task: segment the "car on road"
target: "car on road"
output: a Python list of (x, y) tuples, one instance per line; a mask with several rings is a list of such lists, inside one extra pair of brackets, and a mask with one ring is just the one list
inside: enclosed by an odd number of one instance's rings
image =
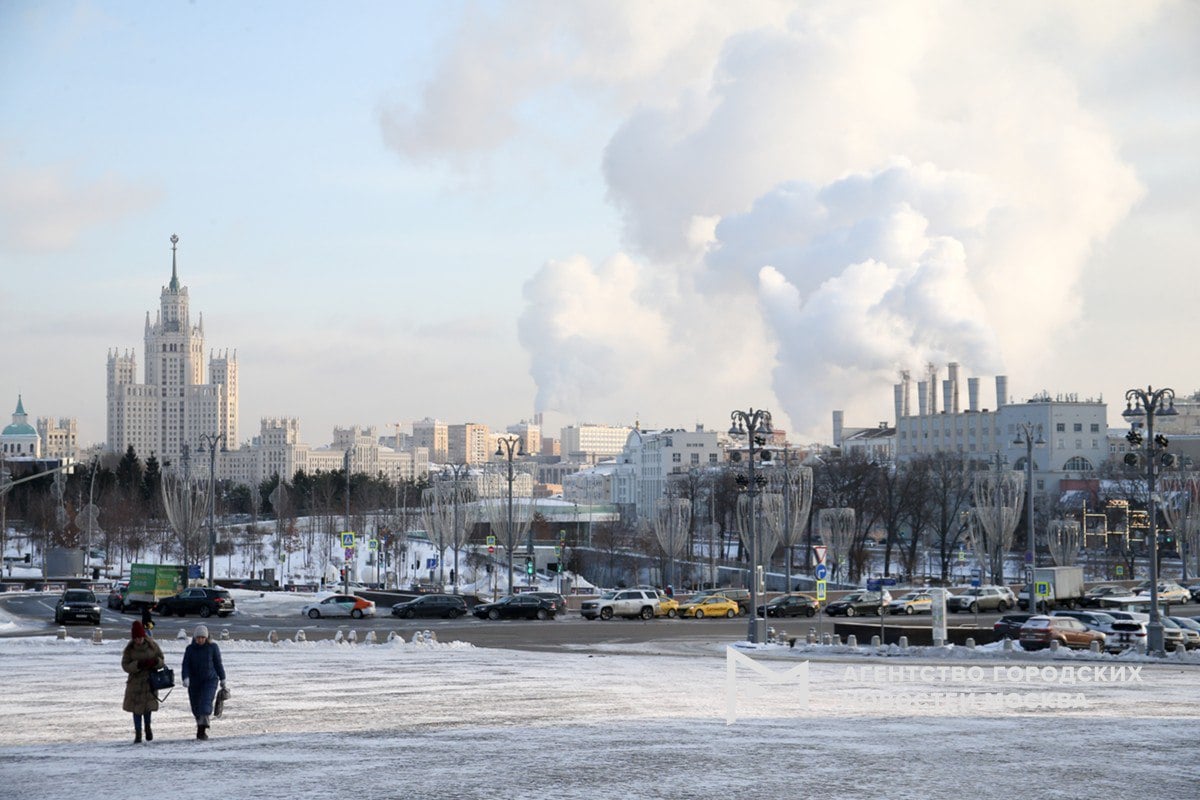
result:
[(368, 616), (376, 616), (376, 603), (356, 595), (334, 594), (301, 607), (301, 613), (312, 619), (318, 619), (324, 617), (348, 617), (359, 619)]
[(84, 621), (99, 625), (101, 612), (99, 602), (92, 591), (84, 589), (67, 589), (60, 597), (56, 604), (54, 620), (56, 624), (62, 625), (69, 621)]
[(1061, 646), (1078, 649), (1088, 649), (1093, 642), (1098, 642), (1103, 649), (1106, 639), (1106, 634), (1090, 629), (1078, 620), (1070, 617), (1037, 615), (1028, 619), (1020, 629), (1019, 640), (1023, 649), (1028, 650), (1043, 649), (1050, 646), (1051, 642), (1057, 641)]
[(445, 618), (454, 619), (467, 613), (468, 608), (463, 597), (455, 595), (435, 594), (421, 596), (407, 601), (394, 604), (391, 609), (391, 616), (410, 619), (419, 617), (430, 618)]
[(478, 604), (472, 609), (472, 613), (481, 619), (495, 620), (506, 619), (531, 619), (544, 620), (553, 619), (556, 613), (552, 602), (544, 598), (531, 594), (517, 594), (507, 596), (491, 603)]
[(1115, 598), (1132, 599), (1133, 593), (1125, 587), (1117, 585), (1103, 584), (1088, 589), (1082, 596), (1080, 602), (1082, 606), (1095, 608), (1102, 607), (1105, 598)]
[(186, 588), (178, 594), (160, 599), (153, 608), (153, 612), (164, 616), (177, 615), (181, 617), (194, 613), (206, 618), (212, 616), (225, 617), (235, 613), (235, 601), (227, 589), (199, 587)]
[(536, 596), (549, 600), (552, 604), (556, 615), (565, 614), (567, 610), (567, 604), (565, 599), (560, 593), (545, 591), (536, 591), (527, 593)]
[(887, 605), (887, 613), (893, 615), (898, 614), (911, 615), (921, 613), (932, 613), (933, 597), (928, 591), (910, 591), (896, 598)]
[(693, 602), (707, 596), (722, 596), (735, 602), (738, 606), (738, 614), (743, 615), (750, 614), (750, 590), (745, 588), (725, 587), (701, 590), (693, 594), (688, 598), (688, 602)]
[(129, 581), (121, 581), (113, 586), (108, 595), (107, 600), (107, 608), (123, 611), (125, 610), (125, 599), (129, 592)]
[(581, 603), (580, 614), (586, 619), (592, 620), (597, 618), (608, 620), (616, 616), (649, 620), (656, 616), (659, 603), (659, 594), (654, 589), (620, 589), (603, 593), (599, 598), (586, 600)]
[(811, 596), (803, 593), (790, 593), (776, 597), (758, 609), (759, 616), (772, 617), (795, 617), (799, 616), (812, 617), (819, 609), (819, 602)]
[(1003, 616), (993, 624), (993, 631), (1002, 639), (1017, 639), (1022, 625), (1034, 615), (1030, 613), (1016, 613)]
[[(1191, 592), (1173, 581), (1159, 581), (1158, 586), (1158, 600), (1163, 603), (1178, 604), (1186, 604), (1192, 601)], [(1145, 582), (1137, 588), (1137, 599), (1149, 600), (1151, 595), (1149, 582)]]
[(879, 614), (883, 598), (879, 592), (862, 591), (850, 593), (838, 600), (827, 603), (825, 612), (831, 616), (844, 615), (848, 617), (866, 614)]
[(965, 612), (974, 613), (984, 611), (997, 611), (1002, 614), (1017, 605), (1017, 599), (1011, 590), (1005, 586), (987, 586), (971, 587), (959, 594), (951, 595), (947, 598), (947, 610), (953, 612)]
[(701, 619), (707, 617), (721, 617), (732, 618), (739, 615), (739, 608), (737, 603), (733, 600), (720, 595), (707, 595), (697, 599), (693, 598), (679, 606), (679, 615), (684, 618), (689, 618)]

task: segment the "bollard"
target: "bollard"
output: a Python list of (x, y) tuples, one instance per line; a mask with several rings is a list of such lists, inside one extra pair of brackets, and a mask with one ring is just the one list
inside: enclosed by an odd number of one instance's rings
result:
[(808, 633), (807, 640), (807, 644), (815, 644), (817, 640), (816, 628), (810, 628)]
[(348, 633), (347, 638), (348, 644), (356, 644), (358, 639), (357, 630), (352, 629)]
[(854, 648), (858, 648), (857, 638), (855, 634), (848, 634), (846, 642), (847, 646)]
[(1092, 653), (1101, 653), (1101, 648), (1099, 641), (1092, 641), (1089, 646), (1089, 651)]
[(273, 644), (277, 644), (279, 642), (279, 638), (277, 633), (275, 630), (271, 630), (268, 635), (268, 641)]
[(830, 633), (823, 634), (822, 643), (827, 646), (832, 644), (832, 637)]
[(223, 627), (220, 636), (220, 641), (228, 641), (230, 637), (229, 629)]
[(180, 640), (187, 640), (191, 638), (188, 634), (186, 629), (181, 627), (178, 632), (176, 638)]
[(970, 650), (974, 650), (976, 647), (976, 643), (973, 637), (968, 637), (965, 641), (965, 647)]
[(102, 628), (95, 628), (93, 632), (92, 642), (95, 644), (103, 644)]
[(341, 643), (344, 639), (344, 635), (342, 630), (338, 629), (335, 634), (333, 641), (336, 643)]
[(397, 642), (401, 644), (405, 642), (401, 634), (393, 630), (388, 635), (387, 640), (389, 643), (393, 642)]
[(1177, 642), (1174, 647), (1174, 654), (1181, 657), (1185, 654), (1186, 650), (1185, 644), (1181, 642)]
[(426, 631), (426, 640), (433, 643), (437, 643), (438, 639), (436, 631)]
[(1146, 651), (1146, 645), (1144, 641), (1139, 641), (1135, 643), (1135, 651), (1140, 655), (1145, 655)]
[(365, 644), (375, 644), (377, 640), (376, 635), (374, 630), (370, 630), (367, 634), (364, 640)]
[(294, 642), (306, 642), (306, 637), (305, 632), (302, 630), (298, 630), (294, 638)]
[(1008, 638), (1003, 639), (1003, 644), (1002, 648), (1004, 652), (1013, 652), (1013, 640)]
[(1056, 640), (1052, 640), (1050, 643), (1049, 648), (1052, 653), (1057, 652), (1060, 648), (1060, 642)]
[(909, 642), (907, 636), (900, 636), (898, 643), (900, 648), (905, 649), (909, 648)]
[(57, 629), (57, 640), (65, 640), (67, 632), (65, 626), (62, 626)]
[(871, 639), (871, 647), (879, 647), (881, 643), (880, 635), (873, 635)]

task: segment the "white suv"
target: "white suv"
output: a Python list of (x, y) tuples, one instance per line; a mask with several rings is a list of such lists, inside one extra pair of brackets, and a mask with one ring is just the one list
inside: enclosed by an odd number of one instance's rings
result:
[(659, 599), (656, 590), (622, 589), (604, 593), (599, 599), (583, 601), (580, 611), (581, 615), (588, 620), (599, 618), (605, 620), (618, 616), (633, 618), (640, 617), (645, 620), (653, 619), (658, 609)]

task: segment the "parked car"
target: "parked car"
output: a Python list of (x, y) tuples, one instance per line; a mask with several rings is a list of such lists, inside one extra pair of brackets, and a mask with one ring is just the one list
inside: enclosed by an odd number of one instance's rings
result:
[(1191, 602), (1196, 603), (1200, 603), (1200, 582), (1194, 583), (1186, 587), (1190, 593), (1191, 597)]
[(206, 618), (215, 615), (225, 617), (235, 612), (235, 603), (231, 594), (227, 589), (199, 587), (186, 588), (178, 594), (160, 599), (152, 609), (156, 613), (166, 616), (174, 614), (181, 617), (194, 613)]
[(708, 617), (723, 617), (732, 618), (739, 615), (739, 607), (735, 601), (720, 595), (708, 595), (697, 599), (690, 600), (679, 607), (679, 615), (685, 618), (689, 617), (697, 619)]
[(751, 609), (750, 600), (750, 590), (743, 588), (724, 587), (701, 590), (693, 594), (688, 598), (688, 602), (693, 602), (706, 596), (719, 595), (735, 602), (738, 606), (738, 614), (743, 615), (749, 614)]
[[(1160, 617), (1163, 628), (1163, 642), (1165, 650), (1173, 650), (1176, 644), (1186, 644), (1186, 636), (1183, 629), (1164, 615)], [(1119, 622), (1130, 622), (1138, 624), (1142, 634), (1140, 641), (1147, 641), (1149, 620), (1149, 614), (1136, 611), (1114, 610), (1107, 612)], [(1135, 636), (1134, 644), (1139, 639)], [(1118, 627), (1114, 622), (1114, 628)]]
[(107, 608), (123, 611), (125, 610), (125, 598), (129, 591), (129, 581), (123, 581), (114, 585), (110, 591), (107, 598)]
[(819, 602), (810, 595), (799, 593), (790, 593), (778, 596), (758, 609), (759, 616), (772, 617), (795, 617), (799, 616), (812, 617), (819, 609)]
[(1200, 624), (1194, 620), (1184, 617), (1172, 616), (1168, 618), (1183, 630), (1185, 637), (1185, 647), (1189, 650), (1200, 648)]
[(503, 619), (532, 619), (545, 620), (555, 618), (555, 612), (552, 602), (544, 598), (529, 594), (518, 594), (504, 597), (495, 602), (476, 605), (472, 610), (473, 614), (482, 619), (496, 620)]
[(567, 605), (565, 598), (559, 593), (544, 591), (535, 591), (527, 593), (549, 600), (553, 604), (556, 615), (566, 613)]
[(56, 624), (62, 625), (69, 621), (84, 621), (99, 625), (101, 611), (99, 602), (92, 591), (84, 589), (67, 589), (60, 597), (56, 604), (54, 620)]
[(306, 605), (301, 608), (301, 613), (312, 619), (316, 619), (324, 617), (348, 617), (360, 619), (366, 616), (375, 616), (377, 608), (374, 602), (355, 595), (339, 594), (334, 594), (317, 601)]
[(1019, 637), (1021, 626), (1034, 615), (1030, 613), (1016, 613), (1003, 616), (993, 624), (993, 629), (1002, 639), (1015, 639)]
[(919, 613), (932, 613), (933, 597), (926, 591), (910, 591), (893, 600), (887, 607), (888, 614), (900, 614), (911, 615)]
[(1019, 640), (1023, 649), (1028, 650), (1042, 649), (1049, 646), (1051, 642), (1056, 641), (1062, 646), (1079, 649), (1088, 649), (1093, 642), (1098, 642), (1103, 648), (1106, 640), (1105, 634), (1091, 629), (1078, 620), (1070, 617), (1036, 615), (1027, 620), (1020, 629)]
[(1089, 628), (1107, 634), (1111, 632), (1112, 626), (1116, 621), (1115, 617), (1107, 613), (1100, 611), (1056, 610), (1050, 616), (1064, 616), (1076, 619)]
[(831, 616), (844, 615), (848, 617), (865, 614), (879, 614), (883, 599), (879, 592), (862, 591), (849, 594), (838, 600), (827, 603), (825, 612)]
[(581, 603), (580, 614), (586, 619), (592, 620), (598, 618), (608, 620), (616, 616), (649, 620), (655, 617), (659, 603), (659, 596), (654, 589), (621, 589), (603, 593), (599, 598), (586, 600)]
[(454, 619), (467, 613), (468, 609), (464, 598), (456, 595), (434, 594), (418, 597), (414, 599), (394, 604), (391, 609), (391, 615), (399, 618), (433, 617)]
[(1144, 645), (1146, 641), (1147, 631), (1144, 623), (1136, 620), (1116, 619), (1112, 625), (1112, 631), (1107, 635), (1105, 649), (1109, 652), (1120, 652), (1136, 646), (1140, 643)]
[(1085, 607), (1102, 607), (1102, 601), (1106, 598), (1112, 597), (1129, 598), (1133, 597), (1132, 592), (1124, 586), (1105, 584), (1093, 587), (1085, 592), (1081, 599), (1081, 605)]
[(1164, 649), (1169, 652), (1174, 651), (1177, 645), (1181, 645), (1186, 649), (1191, 649), (1194, 647), (1190, 643), (1190, 631), (1186, 630), (1168, 616), (1162, 615), (1160, 619), (1163, 629), (1163, 639)]
[(971, 587), (958, 594), (952, 595), (947, 598), (947, 610), (953, 612), (964, 612), (975, 613), (981, 611), (997, 611), (1001, 613), (1017, 606), (1017, 598), (1007, 586), (987, 586)]

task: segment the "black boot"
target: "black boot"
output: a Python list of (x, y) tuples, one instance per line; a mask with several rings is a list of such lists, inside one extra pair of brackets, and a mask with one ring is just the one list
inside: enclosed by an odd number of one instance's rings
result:
[(142, 734), (141, 730), (135, 730), (134, 743), (142, 743)]
[(152, 741), (154, 737), (151, 726), (147, 719), (145, 726), (145, 739), (147, 742)]
[(196, 737), (199, 740), (207, 740), (206, 726), (202, 725), (198, 725)]

